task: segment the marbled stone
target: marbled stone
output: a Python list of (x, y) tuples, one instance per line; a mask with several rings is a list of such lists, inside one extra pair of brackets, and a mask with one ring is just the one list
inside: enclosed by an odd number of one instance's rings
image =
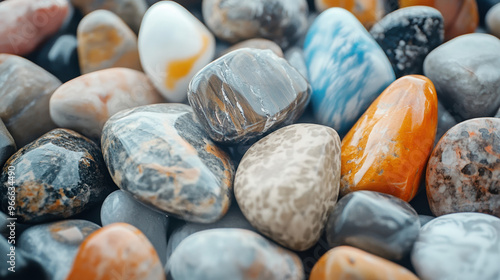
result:
[(426, 175), (426, 188), (431, 210), (437, 216), (459, 212), (482, 212), (500, 217), (500, 118), (479, 118), (462, 122), (450, 129), (440, 140), (431, 155), (428, 163)]
[(306, 65), (304, 52), (301, 48), (297, 47), (293, 47), (288, 49), (285, 53), (285, 59), (295, 68), (308, 80), (309, 78), (308, 70)]
[(280, 57), (284, 57), (283, 51), (282, 51), (281, 47), (271, 40), (259, 38), (255, 38), (253, 39), (249, 39), (233, 45), (222, 52), (219, 57), (224, 55), (230, 52), (238, 49), (247, 48), (252, 48), (264, 50), (268, 49), (272, 51), (278, 56)]
[(99, 139), (105, 122), (113, 115), (122, 110), (150, 104), (159, 103), (163, 102), (163, 98), (156, 90), (146, 75), (141, 72), (135, 70), (124, 68), (112, 68), (94, 72), (81, 76), (66, 83), (61, 86), (55, 91), (50, 100), (50, 115), (52, 119), (58, 126), (73, 129), (93, 139)]
[(424, 72), (434, 83), (440, 99), (445, 107), (454, 115), (464, 119), (493, 116), (500, 106), (500, 40), (493, 36), (485, 34), (468, 34), (452, 40), (438, 47), (427, 56), (424, 63)]
[(41, 43), (60, 28), (68, 12), (68, 2), (65, 0), (18, 0), (14, 1), (5, 1), (0, 3), (0, 53), (5, 53), (23, 55), (30, 53)]
[(66, 220), (63, 221), (40, 225), (33, 226), (23, 232), (18, 241), (18, 247), (28, 254), (39, 263), (43, 266), (50, 279), (55, 280), (65, 280), (78, 250), (79, 246), (88, 235), (101, 227), (89, 221), (81, 220)]
[(296, 255), (273, 244), (254, 232), (242, 229), (213, 229), (199, 232), (192, 235), (183, 240), (173, 253), (167, 264), (166, 269), (168, 279), (179, 280), (228, 279), (239, 279), (244, 280), (257, 279), (280, 280), (304, 280), (304, 273), (300, 260)]
[(377, 42), (382, 48), (391, 62), (394, 71), (397, 77), (413, 74), (422, 74), (424, 60), (428, 53), (441, 44), (444, 39), (444, 28), (442, 14), (437, 10), (431, 7), (419, 6), (414, 7), (409, 7), (397, 10), (389, 14), (373, 26), (370, 32)]
[(445, 133), (451, 128), (457, 124), (456, 120), (453, 117), (439, 101), (438, 104), (438, 123), (436, 135), (434, 142), (434, 147), (436, 146), (438, 142)]
[(341, 8), (331, 8), (318, 16), (308, 32), (304, 46), (306, 61), (309, 72), (309, 78), (313, 91), (311, 101), (315, 117), (319, 123), (333, 127), (341, 136), (345, 134), (380, 93), (395, 80), (395, 75), (390, 62), (381, 48), (356, 18), (349, 12)]
[(284, 49), (294, 44), (307, 30), (307, 24), (308, 6), (306, 0), (259, 0), (251, 1), (229, 0), (204, 0), (202, 3), (203, 16), (206, 24), (218, 38), (234, 43), (247, 39), (256, 38), (264, 38), (274, 41)]
[(421, 230), (412, 252), (412, 263), (419, 277), (423, 280), (440, 280), (444, 279), (465, 280), (475, 279), (488, 280), (495, 280), (500, 278), (500, 246), (500, 219), (489, 215), (478, 213), (457, 213), (439, 217), (426, 224)]
[(284, 59), (279, 57), (269, 50), (261, 50), (244, 48), (234, 51), (216, 60), (205, 67), (191, 80), (188, 91), (188, 100), (201, 123), (213, 141), (229, 144), (245, 142), (255, 139), (282, 126), (295, 122), (303, 112), (309, 101), (311, 88), (306, 79)]
[(107, 197), (103, 203), (101, 210), (101, 217), (102, 225), (105, 226), (113, 223), (117, 223), (121, 222), (131, 224), (142, 232), (149, 240), (155, 249), (157, 254), (159, 257), (162, 264), (165, 264), (166, 260), (167, 238), (167, 232), (168, 220), (167, 216), (159, 212), (153, 210), (136, 200), (130, 195), (120, 190), (116, 190)]
[(67, 280), (86, 280), (90, 279), (97, 280), (117, 279), (138, 280), (165, 280), (165, 276), (161, 262), (153, 247), (144, 234), (139, 230), (131, 225), (123, 223), (116, 223), (106, 226), (94, 232), (84, 240), (79, 249)]
[(341, 186), (340, 191), (342, 195), (359, 190), (367, 190), (376, 191), (393, 195), (408, 202), (416, 195), (422, 174), (432, 149), (436, 133), (438, 112), (438, 102), (435, 89), (431, 81), (424, 76), (410, 75), (398, 79), (387, 88), (368, 109), (344, 138), (342, 142)]
[(328, 127), (314, 124), (296, 124), (279, 129), (251, 146), (242, 159), (235, 176), (234, 189), (235, 197), (243, 213), (250, 223), (262, 233), (285, 247), (298, 251), (304, 251), (313, 246), (319, 239), (323, 231), (328, 215), (333, 209), (339, 195), (340, 165), (340, 139), (336, 131)]
[(207, 223), (213, 222), (221, 218), (227, 211), (230, 205), (234, 168), (227, 154), (210, 140), (195, 117), (192, 110), (189, 106), (181, 104), (160, 104), (140, 107), (115, 114), (104, 126), (102, 138), (103, 155), (112, 177), (116, 184), (123, 190), (133, 194), (136, 199), (159, 210), (188, 221)]
[(341, 246), (330, 250), (318, 260), (311, 273), (309, 280), (348, 280), (352, 279), (367, 280), (418, 280), (418, 277), (403, 267), (384, 259), (366, 252), (359, 249), (347, 246)]
[(486, 25), (488, 29), (489, 32), (499, 38), (500, 38), (500, 1), (499, 3), (492, 7), (489, 11), (486, 16)]
[(10, 133), (5, 126), (2, 120), (0, 118), (0, 168), (2, 168), (4, 164), (7, 160), (17, 149), (15, 142)]
[[(0, 236), (0, 279), (5, 280), (27, 280), (25, 279), (50, 280), (46, 274), (42, 265), (34, 260), (27, 254), (20, 249), (15, 247), (16, 244), (10, 244), (8, 240), (2, 236)], [(14, 253), (12, 253), (11, 247), (15, 248)], [(14, 266), (13, 271), (8, 269)]]
[(326, 227), (326, 235), (328, 243), (330, 247), (336, 247), (342, 245), (347, 245), (355, 247), (387, 259), (396, 260), (400, 260), (404, 257), (409, 254), (418, 235), (420, 227), (420, 223), (417, 212), (406, 202), (393, 196), (376, 192), (368, 191), (357, 191), (344, 196), (337, 204), (334, 210), (330, 215)]
[(49, 100), (54, 91), (61, 85), (60, 81), (48, 72), (31, 62), (23, 58), (14, 55), (4, 54), (0, 54), (0, 116), (13, 137), (19, 148), (34, 140), (55, 127), (50, 117), (49, 110)]
[(486, 16), (490, 9), (497, 4), (499, 4), (500, 2), (500, 0), (476, 0), (476, 1), (478, 8), (479, 13), (480, 25), (485, 26)]
[[(2, 211), (7, 212), (9, 204), (9, 197), (14, 196), (15, 206), (13, 211), (19, 222), (34, 223), (39, 223), (57, 219), (66, 218), (79, 213), (92, 207), (105, 198), (112, 188), (99, 148), (95, 143), (75, 132), (65, 129), (55, 129), (17, 151), (6, 163), (0, 178), (0, 194)], [(9, 179), (9, 173), (12, 169), (15, 173), (13, 180)]]
[(78, 27), (77, 33), (78, 45), (78, 56), (81, 73), (84, 74), (104, 69), (116, 67), (123, 67), (141, 71), (142, 70), (137, 43), (137, 37), (131, 29), (115, 14), (106, 10), (98, 10), (90, 13), (83, 18)]

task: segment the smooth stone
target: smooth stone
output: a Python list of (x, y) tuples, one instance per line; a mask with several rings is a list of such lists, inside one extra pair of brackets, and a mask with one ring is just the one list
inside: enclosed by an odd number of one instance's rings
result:
[(0, 118), (0, 168), (2, 168), (4, 164), (11, 155), (16, 152), (17, 148), (13, 138), (12, 137), (10, 133), (5, 126), (2, 120)]
[(296, 251), (303, 251), (308, 249), (318, 242), (325, 226), (328, 215), (333, 209), (338, 198), (340, 178), (340, 139), (336, 131), (328, 127), (314, 124), (295, 124), (280, 129), (272, 133), (251, 146), (242, 159), (237, 170), (234, 183), (234, 191), (235, 197), (243, 213), (250, 223), (263, 234), (281, 245)]
[(313, 91), (311, 101), (315, 117), (319, 123), (332, 127), (342, 136), (349, 130), (368, 107), (386, 87), (390, 85), (396, 78), (390, 62), (381, 48), (356, 18), (349, 12), (341, 8), (330, 8), (318, 16), (308, 32), (304, 46), (306, 62), (309, 72), (310, 81)]
[(352, 246), (387, 259), (398, 261), (409, 254), (417, 237), (421, 225), (419, 219), (417, 212), (406, 202), (393, 196), (376, 192), (368, 191), (356, 191), (345, 196), (339, 201), (333, 211), (330, 215), (326, 227), (326, 235), (329, 246), (334, 247), (345, 245)]
[(66, 280), (86, 280), (90, 279), (97, 280), (116, 279), (139, 280), (166, 280), (161, 262), (155, 250), (145, 235), (139, 230), (131, 225), (123, 223), (116, 223), (106, 226), (96, 231), (84, 240), (79, 249), (72, 267)]
[(259, 38), (255, 38), (253, 39), (249, 39), (233, 45), (222, 52), (219, 57), (224, 55), (230, 52), (238, 49), (247, 48), (252, 48), (264, 50), (269, 50), (273, 51), (276, 55), (280, 57), (284, 57), (283, 51), (282, 51), (281, 47), (271, 40)]
[(489, 32), (499, 38), (500, 38), (500, 1), (499, 3), (492, 7), (489, 11), (486, 16), (486, 25)]
[(205, 23), (218, 38), (233, 43), (252, 38), (263, 38), (271, 40), (277, 43), (281, 48), (285, 49), (293, 45), (306, 31), (308, 26), (307, 24), (308, 6), (306, 0), (268, 0), (246, 1), (204, 0), (202, 3), (202, 10)]
[(480, 213), (457, 213), (439, 217), (426, 224), (420, 231), (419, 236), (414, 246), (411, 257), (412, 263), (421, 280), (439, 280), (443, 279), (466, 280), (474, 279), (489, 280), (499, 280), (500, 271), (500, 218)]
[(90, 13), (83, 18), (78, 27), (77, 33), (78, 45), (78, 56), (81, 73), (85, 74), (99, 70), (116, 67), (123, 67), (141, 71), (142, 69), (138, 51), (137, 35), (115, 14), (106, 10), (97, 10)]
[(56, 127), (50, 118), (49, 109), (49, 101), (52, 94), (61, 84), (59, 80), (45, 70), (33, 63), (21, 57), (7, 54), (0, 54), (0, 116), (13, 137), (19, 148), (36, 139), (45, 133)]
[(450, 129), (440, 140), (429, 158), (426, 175), (426, 188), (430, 207), (435, 216), (459, 212), (482, 212), (500, 217), (500, 118), (479, 118), (462, 122)]
[(428, 53), (440, 45), (444, 39), (444, 29), (443, 18), (440, 12), (434, 8), (422, 6), (416, 6), (399, 9), (389, 14), (374, 25), (370, 32), (377, 42), (382, 48), (391, 62), (394, 71), (397, 77), (413, 74), (423, 74), (423, 66), (424, 60)]
[(144, 73), (134, 70), (126, 68), (110, 68), (83, 75), (64, 84), (55, 91), (50, 100), (50, 115), (52, 119), (58, 126), (72, 129), (85, 135), (93, 139), (100, 139), (101, 133), (105, 122), (113, 115), (122, 110), (150, 104), (159, 103), (163, 102), (163, 98), (158, 92)]
[(160, 104), (144, 106), (123, 111), (111, 117), (104, 127), (101, 141), (104, 158), (114, 181), (121, 189), (132, 194), (138, 200), (156, 209), (188, 221), (204, 223), (215, 222), (225, 214), (230, 205), (234, 168), (227, 154), (210, 140), (195, 117), (191, 108), (183, 104)]
[(148, 8), (148, 5), (145, 0), (70, 0), (74, 7), (75, 7), (81, 11), (84, 16), (94, 11), (101, 9), (109, 10), (117, 15), (137, 34), (141, 25), (141, 22), (145, 13)]
[(61, 26), (68, 12), (68, 2), (65, 0), (18, 0), (14, 1), (6, 1), (0, 3), (0, 53), (4, 53), (20, 55), (25, 55), (30, 53), (46, 39), (57, 31)]
[(438, 123), (436, 135), (434, 142), (434, 146), (435, 148), (438, 142), (445, 133), (450, 129), (457, 124), (456, 120), (453, 117), (439, 101), (438, 104)]
[(308, 70), (306, 65), (305, 56), (303, 50), (299, 47), (292, 47), (287, 50), (284, 55), (286, 60), (295, 68), (299, 71), (299, 73), (303, 75), (306, 79), (307, 80), (309, 79), (309, 75)]
[(427, 215), (418, 215), (421, 227), (422, 227), (434, 219), (435, 219), (435, 217)]
[(445, 107), (454, 115), (464, 119), (493, 116), (500, 106), (500, 40), (493, 36), (485, 34), (470, 34), (461, 36), (442, 45), (431, 52), (426, 58), (424, 64), (424, 72), (434, 83), (440, 99)]
[(309, 280), (347, 280), (351, 279), (364, 280), (385, 280), (389, 279), (408, 280), (419, 280), (416, 276), (404, 267), (359, 249), (348, 246), (341, 246), (332, 249), (322, 256), (316, 264), (311, 272)]
[(432, 83), (427, 77), (416, 75), (409, 75), (398, 79), (388, 87), (357, 122), (342, 141), (341, 185), (340, 190), (342, 196), (354, 191), (367, 190), (390, 194), (408, 202), (415, 196), (419, 187), (421, 176), (433, 147), (437, 127), (438, 109), (438, 102), (436, 92)]
[[(0, 279), (5, 280), (24, 280), (29, 279), (46, 280), (50, 279), (44, 270), (43, 266), (32, 258), (27, 254), (20, 249), (16, 248), (14, 244), (10, 244), (7, 239), (0, 235)], [(11, 247), (15, 248), (14, 252), (15, 256), (11, 259)], [(8, 269), (12, 267), (11, 264), (15, 265), (12, 272)]]
[(254, 232), (242, 229), (212, 229), (196, 233), (184, 239), (174, 251), (166, 266), (167, 278), (175, 280), (192, 280), (213, 279), (226, 280), (239, 279), (244, 280), (257, 279), (280, 280), (300, 280), (304, 279), (303, 267), (298, 256), (287, 250), (280, 248)]
[(205, 130), (214, 141), (226, 144), (233, 144), (245, 142), (255, 139), (278, 128), (295, 122), (303, 112), (309, 101), (311, 88), (306, 79), (284, 59), (279, 57), (271, 51), (245, 48), (231, 52), (209, 64), (194, 76), (189, 86), (188, 93), (189, 102)]
[(103, 203), (101, 210), (101, 215), (102, 225), (105, 226), (114, 223), (126, 223), (132, 225), (141, 231), (149, 240), (155, 249), (163, 265), (166, 261), (167, 241), (167, 235), (168, 219), (166, 215), (155, 211), (147, 207), (133, 198), (132, 196), (120, 190), (116, 190), (107, 197)]
[(43, 266), (50, 279), (57, 280), (64, 280), (68, 274), (79, 247), (83, 240), (93, 232), (101, 227), (96, 224), (83, 220), (64, 220), (66, 221), (55, 222), (47, 224), (33, 226), (29, 228), (20, 235), (18, 247)]
[[(11, 187), (15, 187), (15, 209), (14, 213), (20, 223), (40, 223), (63, 218), (67, 218), (91, 208), (104, 199), (113, 187), (108, 177), (100, 151), (97, 145), (88, 139), (77, 133), (66, 129), (54, 129), (33, 142), (18, 150), (6, 163), (0, 178), (0, 193), (2, 210), (8, 214), (9, 199), (12, 195)], [(9, 184), (8, 168), (15, 168), (14, 185)]]
[(497, 4), (499, 4), (500, 2), (500, 0), (476, 0), (476, 1), (478, 8), (479, 13), (480, 25), (481, 25), (485, 26), (486, 16), (490, 9)]

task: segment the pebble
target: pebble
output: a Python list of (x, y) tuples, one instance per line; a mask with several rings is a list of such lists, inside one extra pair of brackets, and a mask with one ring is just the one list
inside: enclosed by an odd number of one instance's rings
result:
[(438, 102), (438, 123), (436, 135), (434, 143), (435, 148), (438, 142), (445, 133), (450, 129), (457, 124), (456, 120), (453, 117), (444, 107), (441, 102)]
[(439, 280), (443, 279), (466, 280), (474, 279), (489, 280), (497, 280), (500, 274), (500, 220), (496, 217), (479, 213), (457, 213), (439, 217), (426, 224), (421, 230), (412, 252), (411, 261), (421, 280)]
[(183, 104), (158, 104), (122, 111), (111, 118), (104, 127), (101, 141), (104, 158), (114, 181), (121, 189), (132, 194), (138, 200), (161, 211), (188, 221), (206, 223), (214, 222), (222, 217), (227, 211), (230, 205), (234, 168), (230, 159), (227, 154), (210, 140), (195, 117), (191, 108)]
[(43, 266), (49, 278), (53, 280), (64, 280), (70, 269), (78, 250), (79, 246), (88, 235), (100, 228), (97, 224), (83, 220), (64, 220), (66, 221), (55, 222), (47, 224), (33, 226), (29, 228), (21, 234), (18, 243), (18, 248), (22, 249), (27, 254)]
[(17, 148), (13, 138), (12, 137), (10, 133), (5, 126), (2, 120), (0, 118), (0, 170), (9, 157), (15, 152), (16, 152)]
[[(63, 218), (67, 218), (91, 208), (105, 198), (112, 188), (99, 148), (95, 143), (75, 132), (65, 129), (55, 129), (17, 151), (6, 163), (0, 178), (1, 209), (6, 212), (9, 205), (8, 193), (11, 197), (11, 186), (15, 188), (15, 215), (20, 223), (40, 223)], [(10, 186), (8, 173), (9, 167), (15, 171), (15, 177), (14, 184)]]
[(304, 274), (301, 262), (297, 255), (275, 245), (256, 233), (242, 229), (213, 229), (199, 232), (184, 239), (174, 251), (166, 266), (167, 278), (175, 280), (229, 279), (236, 279), (247, 280), (256, 279), (279, 280), (304, 280)]
[(356, 18), (349, 12), (341, 8), (330, 8), (317, 17), (307, 34), (304, 46), (307, 67), (309, 71), (310, 81), (313, 91), (311, 101), (314, 115), (319, 123), (333, 127), (341, 136), (345, 135), (355, 122), (382, 91), (394, 81), (395, 75), (390, 62), (381, 48)]
[(74, 262), (69, 274), (66, 280), (86, 280), (90, 279), (97, 280), (116, 279), (139, 280), (166, 280), (162, 264), (152, 245), (141, 231), (131, 225), (123, 223), (115, 223), (103, 227), (87, 237), (80, 246)]
[(382, 48), (391, 62), (394, 71), (397, 77), (413, 74), (422, 74), (424, 60), (428, 53), (441, 44), (444, 39), (444, 31), (443, 18), (440, 12), (434, 8), (422, 6), (416, 6), (397, 10), (389, 14), (374, 25), (370, 32), (377, 42)]
[(478, 118), (462, 122), (450, 129), (441, 139), (430, 156), (426, 174), (426, 180), (427, 194), (431, 210), (437, 216), (459, 212), (482, 212), (500, 217), (500, 118)]
[(220, 39), (233, 43), (252, 38), (263, 38), (271, 40), (277, 43), (281, 48), (285, 49), (291, 46), (306, 32), (308, 25), (307, 21), (308, 11), (308, 6), (306, 0), (268, 0), (246, 1), (232, 1), (228, 2), (224, 0), (204, 0), (202, 3), (202, 11), (205, 22), (212, 32)]
[(342, 195), (359, 190), (367, 190), (376, 191), (393, 195), (405, 201), (410, 201), (416, 194), (419, 187), (421, 176), (434, 143), (437, 125), (438, 111), (438, 102), (436, 92), (432, 83), (427, 77), (416, 75), (409, 75), (398, 79), (387, 88), (368, 109), (344, 138), (342, 142), (341, 186), (340, 191)]
[(489, 32), (499, 38), (500, 38), (500, 1), (499, 3), (492, 7), (489, 11), (486, 16), (486, 25), (488, 29)]
[(250, 147), (241, 161), (235, 176), (234, 189), (235, 197), (243, 213), (250, 223), (262, 233), (281, 245), (296, 251), (305, 251), (317, 243), (323, 231), (328, 215), (332, 210), (337, 200), (339, 192), (340, 168), (340, 139), (337, 133), (329, 127), (313, 124), (295, 124), (277, 130)]
[[(20, 249), (14, 246), (14, 244), (10, 244), (6, 238), (0, 235), (0, 279), (5, 280), (21, 280), (30, 279), (45, 280), (49, 280), (41, 264), (36, 261), (28, 254), (24, 252)], [(15, 247), (14, 255), (11, 252), (11, 247)], [(14, 272), (8, 270), (13, 266)]]
[(329, 246), (333, 248), (342, 245), (349, 245), (390, 260), (400, 260), (409, 254), (418, 235), (420, 227), (420, 221), (417, 212), (406, 202), (393, 196), (376, 192), (368, 191), (356, 191), (345, 196), (338, 202), (334, 210), (329, 216), (325, 231)]
[(49, 109), (49, 100), (52, 94), (61, 84), (59, 80), (49, 73), (35, 64), (23, 58), (14, 55), (4, 54), (0, 54), (0, 116), (13, 137), (18, 147), (22, 147), (47, 132), (56, 127), (50, 118)]
[(278, 128), (295, 122), (303, 112), (309, 101), (311, 88), (306, 79), (284, 59), (279, 57), (271, 51), (245, 48), (234, 51), (216, 60), (205, 67), (193, 77), (188, 90), (188, 100), (201, 123), (213, 141), (229, 144), (243, 143), (255, 139)]
[(426, 58), (424, 64), (424, 74), (431, 79), (435, 86), (440, 99), (445, 107), (455, 116), (462, 119), (493, 116), (500, 106), (500, 39), (487, 34), (470, 34), (461, 36), (446, 43), (433, 50)]
[(149, 240), (155, 249), (157, 254), (159, 257), (162, 264), (166, 263), (167, 234), (168, 220), (167, 216), (159, 212), (157, 212), (139, 202), (130, 195), (120, 190), (116, 190), (107, 197), (102, 204), (101, 213), (101, 217), (102, 225), (105, 226), (114, 223), (127, 223), (139, 229)]
[(419, 280), (415, 275), (403, 267), (384, 259), (366, 252), (359, 249), (348, 246), (341, 246), (332, 249), (322, 256), (313, 268), (311, 272), (309, 280), (347, 280), (351, 279), (368, 280), (386, 280), (390, 279), (407, 280)]
[(259, 38), (255, 38), (253, 39), (249, 39), (233, 45), (230, 47), (224, 50), (219, 57), (224, 55), (230, 52), (238, 49), (247, 48), (252, 48), (264, 50), (269, 50), (273, 51), (276, 55), (280, 57), (284, 57), (283, 51), (282, 51), (281, 47), (271, 40)]
[(8, 1), (0, 2), (0, 53), (4, 53), (20, 55), (25, 55), (30, 53), (46, 39), (53, 34), (60, 28), (68, 13), (68, 2), (65, 0), (18, 0), (14, 1)]
[(290, 65), (291, 65), (298, 70), (297, 71), (308, 80), (309, 78), (308, 70), (306, 65), (305, 56), (303, 50), (299, 47), (292, 47), (287, 50), (284, 55), (286, 60), (288, 61)]
[(163, 98), (156, 90), (150, 81), (144, 73), (135, 70), (124, 68), (110, 68), (83, 75), (62, 85), (55, 91), (50, 100), (50, 115), (52, 119), (58, 126), (73, 129), (93, 139), (99, 139), (105, 122), (113, 115), (122, 110), (150, 104), (159, 103), (163, 102)]
[(486, 16), (489, 10), (494, 6), (500, 3), (500, 0), (476, 0), (478, 8), (480, 21), (480, 25), (485, 26)]

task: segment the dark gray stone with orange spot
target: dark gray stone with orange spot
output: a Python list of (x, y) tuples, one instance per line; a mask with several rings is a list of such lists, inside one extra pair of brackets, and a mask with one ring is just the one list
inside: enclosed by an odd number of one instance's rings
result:
[[(54, 129), (18, 151), (5, 163), (0, 179), (0, 187), (1, 207), (4, 212), (9, 213), (9, 197), (15, 196), (15, 209), (14, 213), (19, 222), (34, 223), (40, 223), (63, 218), (67, 218), (88, 209), (104, 199), (111, 190), (113, 185), (108, 175), (98, 146), (93, 142), (79, 134), (67, 129)], [(11, 171), (11, 179), (9, 179), (9, 171)]]
[(230, 205), (234, 168), (227, 154), (212, 142), (195, 117), (191, 108), (186, 104), (168, 104), (149, 105), (123, 111), (110, 118), (104, 127), (101, 141), (104, 158), (113, 179), (121, 189), (131, 194), (140, 201), (159, 210), (188, 221), (207, 223), (216, 221), (226, 213)]

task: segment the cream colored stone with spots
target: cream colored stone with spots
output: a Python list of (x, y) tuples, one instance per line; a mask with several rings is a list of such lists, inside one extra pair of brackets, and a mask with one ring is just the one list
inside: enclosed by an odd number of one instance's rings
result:
[(332, 210), (337, 200), (339, 192), (340, 168), (340, 139), (336, 131), (329, 127), (313, 124), (295, 124), (278, 130), (259, 141), (250, 148), (244, 156), (237, 170), (234, 186), (235, 197), (243, 213), (250, 223), (262, 233), (280, 244), (293, 250), (302, 251), (312, 247), (319, 239), (329, 214)]

